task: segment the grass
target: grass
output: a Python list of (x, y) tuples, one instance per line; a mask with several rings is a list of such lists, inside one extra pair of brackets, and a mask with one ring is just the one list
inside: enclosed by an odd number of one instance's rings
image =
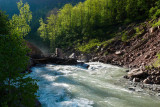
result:
[(153, 64), (154, 67), (160, 67), (160, 53), (158, 53), (157, 56), (158, 57)]
[(153, 24), (152, 23), (152, 27), (155, 27), (160, 26), (160, 19), (159, 21)]
[(111, 38), (113, 39), (110, 39), (101, 43), (102, 46), (103, 44), (103, 47), (106, 47), (115, 40), (115, 38)]
[(140, 30), (140, 28), (138, 27), (135, 28), (136, 32), (136, 35), (139, 35), (143, 33), (144, 31), (144, 29)]
[[(106, 47), (116, 39), (113, 38), (111, 39), (106, 41), (100, 42), (99, 40), (95, 39), (90, 40), (88, 43), (82, 44), (83, 45), (78, 44), (76, 49), (84, 53), (88, 53), (97, 52), (99, 46), (100, 47), (101, 46)], [(106, 55), (109, 53), (107, 52), (104, 54)]]
[(98, 50), (98, 46), (99, 46), (102, 44), (98, 41), (100, 40), (94, 39), (93, 39), (88, 42), (88, 43), (80, 45), (80, 43), (77, 47), (77, 49), (82, 52), (85, 53), (96, 52), (97, 48)]
[(126, 42), (128, 39), (127, 31), (123, 33), (121, 39), (123, 42)]

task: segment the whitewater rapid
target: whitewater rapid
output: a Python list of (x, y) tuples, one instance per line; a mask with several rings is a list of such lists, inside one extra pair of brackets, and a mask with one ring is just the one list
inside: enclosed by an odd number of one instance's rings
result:
[(42, 105), (42, 107), (160, 107), (160, 100), (156, 97), (141, 93), (136, 93), (138, 92), (131, 91), (125, 88), (121, 85), (116, 84), (125, 74), (125, 69), (123, 68), (118, 67), (106, 64), (96, 62), (88, 63), (91, 66), (87, 69), (79, 66), (56, 65), (48, 65), (36, 67), (33, 67), (32, 70), (33, 71), (29, 76), (33, 78), (38, 80), (37, 84), (39, 85), (39, 89), (37, 93), (35, 93), (39, 96), (38, 98)]

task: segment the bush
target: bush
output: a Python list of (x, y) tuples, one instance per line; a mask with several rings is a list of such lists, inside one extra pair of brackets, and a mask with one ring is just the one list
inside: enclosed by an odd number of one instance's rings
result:
[(126, 31), (125, 33), (123, 33), (121, 40), (124, 42), (126, 42), (128, 38)]
[(98, 46), (100, 46), (100, 42), (96, 39), (94, 39), (90, 40), (87, 44), (83, 44), (83, 45), (78, 44), (77, 49), (80, 51), (85, 53), (96, 52)]

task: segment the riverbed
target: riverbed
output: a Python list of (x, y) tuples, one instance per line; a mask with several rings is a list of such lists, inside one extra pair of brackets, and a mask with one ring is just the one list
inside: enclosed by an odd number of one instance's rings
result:
[(33, 78), (38, 80), (37, 84), (39, 85), (39, 89), (37, 93), (35, 93), (39, 96), (38, 98), (42, 105), (42, 107), (160, 107), (160, 100), (159, 98), (155, 96), (151, 96), (148, 94), (142, 92), (140, 93), (128, 89), (124, 87), (123, 83), (119, 84), (117, 84), (119, 80), (121, 80), (126, 73), (124, 68), (119, 67), (111, 65), (101, 63), (97, 62), (90, 62), (92, 63), (87, 63), (91, 66), (87, 69), (82, 67), (83, 66), (55, 65), (47, 64), (43, 66), (38, 66), (31, 69), (33, 71), (29, 76)]

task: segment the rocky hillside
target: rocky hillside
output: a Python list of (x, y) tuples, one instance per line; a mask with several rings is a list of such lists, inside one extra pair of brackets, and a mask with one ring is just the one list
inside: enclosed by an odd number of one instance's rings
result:
[(93, 56), (92, 61), (98, 61), (115, 65), (126, 67), (132, 69), (125, 77), (131, 80), (133, 80), (137, 82), (151, 83), (160, 84), (160, 70), (158, 66), (154, 67), (154, 63), (158, 61), (157, 56), (160, 50), (160, 26), (158, 26), (159, 20), (157, 19), (158, 20), (147, 21), (143, 23), (139, 24), (132, 24), (121, 31), (120, 35), (113, 39), (106, 45), (104, 44), (99, 47), (96, 54), (94, 55)]

